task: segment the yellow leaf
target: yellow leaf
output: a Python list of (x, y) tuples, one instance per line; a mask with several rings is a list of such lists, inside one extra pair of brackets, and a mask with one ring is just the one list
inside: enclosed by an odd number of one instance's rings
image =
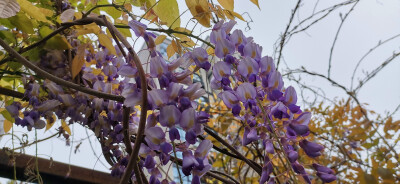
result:
[(79, 35), (89, 34), (87, 33), (92, 33), (96, 34), (96, 35), (100, 33), (100, 29), (98, 25), (94, 23), (90, 23), (92, 24), (85, 25), (81, 28), (80, 29), (76, 29), (77, 32), (76, 33), (77, 37)]
[(61, 120), (62, 126), (63, 129), (70, 135), (71, 135), (71, 131), (69, 127), (65, 121), (66, 120)]
[(13, 125), (13, 123), (9, 121), (6, 119), (5, 119), (3, 123), (4, 132), (6, 133), (9, 132)]
[(243, 21), (246, 21), (241, 15), (236, 12), (232, 11), (231, 13), (237, 18)]
[(166, 35), (159, 35), (155, 40), (155, 44), (158, 45), (162, 43), (164, 43), (162, 42), (166, 39)]
[[(34, 19), (51, 24), (52, 24), (52, 22), (48, 20), (47, 20), (45, 15), (41, 10), (41, 9), (37, 7), (30, 2), (26, 0), (17, 0), (20, 5), (22, 11), (26, 12), (28, 15)], [(47, 11), (46, 13), (48, 13)]]
[(210, 27), (211, 26), (210, 23), (211, 15), (208, 4), (207, 0), (185, 0), (188, 8), (195, 19), (197, 19), (200, 24), (206, 27)]
[(49, 9), (43, 8), (39, 8), (42, 13), (47, 17), (52, 17), (53, 15), (53, 11)]
[(188, 47), (193, 47), (197, 44), (187, 36), (184, 37), (180, 38), (180, 43), (185, 46)]
[(170, 45), (168, 45), (166, 50), (167, 52), (168, 59), (174, 55), (175, 53), (175, 51), (171, 43)]
[(75, 78), (77, 74), (81, 71), (82, 67), (85, 62), (85, 60), (84, 55), (85, 57), (86, 44), (82, 44), (78, 46), (76, 55), (72, 61), (71, 68), (72, 78)]
[(228, 10), (233, 11), (234, 7), (234, 0), (218, 0), (219, 4), (224, 8)]
[(253, 3), (260, 9), (260, 7), (258, 1), (259, 0), (249, 0)]
[(47, 122), (45, 131), (49, 130), (55, 123), (56, 117), (53, 113), (52, 118), (50, 118), (46, 120)]
[(116, 55), (116, 51), (114, 47), (110, 38), (106, 35), (102, 33), (101, 33), (99, 34), (98, 35), (99, 41), (101, 45), (105, 46), (109, 51), (111, 54)]
[(180, 27), (180, 16), (178, 4), (176, 0), (160, 0), (154, 8), (154, 10), (157, 15), (161, 21), (166, 23), (167, 25), (168, 26), (172, 28), (179, 27)]

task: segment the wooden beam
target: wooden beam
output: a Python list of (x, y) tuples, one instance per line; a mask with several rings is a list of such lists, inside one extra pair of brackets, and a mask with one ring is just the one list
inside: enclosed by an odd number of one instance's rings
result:
[[(102, 184), (119, 183), (119, 178), (111, 177), (110, 173), (101, 172), (90, 169), (84, 168), (63, 163), (49, 160), (41, 158), (38, 158), (38, 165), (39, 171), (44, 183), (48, 183), (83, 184), (87, 184), (91, 183)], [(23, 154), (17, 154), (16, 152), (15, 157), (16, 161), (17, 179), (23, 181), (29, 177), (24, 174), (25, 172), (30, 170), (35, 172), (35, 163), (36, 159), (34, 156)], [(4, 177), (12, 179), (14, 178), (14, 167), (10, 164), (12, 164), (12, 157), (7, 154), (5, 150), (0, 150), (0, 177)], [(70, 167), (70, 172), (68, 176), (67, 175)]]

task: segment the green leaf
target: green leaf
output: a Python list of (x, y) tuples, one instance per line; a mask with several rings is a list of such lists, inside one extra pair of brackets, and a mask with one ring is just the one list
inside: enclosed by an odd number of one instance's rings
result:
[(161, 21), (166, 23), (166, 25), (172, 28), (172, 29), (176, 27), (180, 27), (180, 16), (178, 4), (176, 0), (160, 0), (154, 8), (155, 11)]
[(33, 29), (33, 25), (30, 19), (23, 13), (19, 12), (17, 15), (10, 18), (9, 19), (12, 24), (17, 28), (23, 32), (30, 34), (34, 34), (35, 33)]
[(2, 114), (5, 119), (11, 122), (14, 122), (15, 120), (7, 110), (3, 109), (0, 114)]
[(0, 32), (0, 38), (4, 39), (8, 44), (16, 44), (16, 42), (15, 35), (12, 33), (8, 31), (3, 30), (1, 31)]
[(122, 11), (115, 9), (117, 8), (111, 7), (103, 7), (102, 10), (106, 12), (106, 13), (112, 17), (114, 18), (112, 19), (117, 19), (122, 16)]
[(18, 62), (9, 62), (7, 63), (10, 68), (14, 71), (18, 71), (22, 66), (22, 64)]

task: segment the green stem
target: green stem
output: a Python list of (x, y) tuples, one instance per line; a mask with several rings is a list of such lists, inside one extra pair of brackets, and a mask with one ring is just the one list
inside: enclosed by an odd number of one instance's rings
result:
[[(179, 168), (179, 165), (176, 159), (175, 162), (177, 168), (178, 176), (179, 174), (180, 183), (183, 184), (183, 182)], [(174, 156), (176, 158), (177, 158), (175, 146), (175, 143), (172, 141)]]

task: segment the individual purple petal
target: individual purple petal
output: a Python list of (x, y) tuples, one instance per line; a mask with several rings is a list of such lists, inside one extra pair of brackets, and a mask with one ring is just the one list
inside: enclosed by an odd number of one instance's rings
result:
[(281, 90), (283, 86), (283, 81), (281, 75), (278, 71), (271, 71), (273, 72), (269, 75), (268, 80), (268, 87), (274, 89)]
[(165, 134), (163, 130), (159, 127), (151, 127), (147, 129), (146, 128), (145, 133), (146, 137), (145, 138), (146, 142), (149, 144), (150, 148), (154, 149), (158, 149), (160, 144), (165, 141)]
[(221, 30), (224, 30), (226, 34), (229, 34), (233, 27), (237, 22), (234, 20), (230, 20), (229, 22), (225, 23), (222, 25)]
[(182, 171), (186, 176), (190, 175), (191, 170), (196, 166), (199, 165), (198, 161), (196, 160), (191, 151), (187, 150), (189, 151), (185, 151), (181, 154), (183, 155), (182, 166)]
[(36, 107), (36, 111), (37, 110), (41, 112), (44, 112), (55, 108), (61, 104), (58, 100), (48, 100), (44, 102), (41, 105)]
[(16, 104), (20, 102), (13, 102), (11, 105), (7, 106), (6, 105), (6, 110), (8, 111), (11, 116), (15, 118), (19, 116), (20, 103), (19, 105)]
[(335, 175), (331, 174), (328, 174), (317, 172), (317, 176), (324, 182), (329, 183), (335, 181), (337, 179)]
[(181, 113), (178, 108), (174, 105), (169, 105), (161, 108), (160, 112), (159, 121), (162, 126), (171, 127), (178, 123), (181, 117)]
[(194, 83), (187, 88), (183, 90), (183, 95), (187, 97), (192, 100), (196, 99), (202, 96), (206, 93), (204, 89), (201, 88), (201, 83), (199, 82), (195, 82), (197, 83)]
[(199, 145), (196, 150), (195, 153), (195, 157), (197, 158), (201, 158), (201, 159), (205, 158), (205, 157), (213, 146), (214, 145), (210, 142), (212, 141), (207, 140), (203, 140)]
[(271, 113), (274, 117), (279, 119), (288, 118), (290, 117), (288, 113), (287, 112), (288, 109), (287, 108), (282, 102), (278, 102), (273, 108), (272, 106)]
[(169, 94), (169, 98), (170, 100), (174, 100), (180, 95), (181, 95), (183, 87), (183, 86), (177, 83), (171, 82), (169, 85), (168, 90)]
[(166, 154), (167, 154), (172, 151), (173, 148), (171, 144), (166, 142), (165, 142), (161, 144), (160, 147), (162, 152)]
[(117, 73), (119, 75), (126, 77), (132, 78), (136, 77), (137, 71), (137, 69), (132, 67), (133, 66), (127, 65), (125, 65), (121, 67)]
[(240, 74), (244, 77), (248, 77), (248, 75), (253, 74), (257, 74), (258, 70), (258, 66), (257, 62), (253, 59), (249, 57), (245, 57), (244, 59), (240, 61), (237, 69), (239, 73)]
[(128, 24), (129, 26), (134, 32), (137, 37), (143, 36), (145, 35), (147, 26), (146, 25), (139, 22), (135, 20), (131, 20)]
[(225, 105), (229, 108), (233, 108), (233, 106), (239, 102), (238, 98), (233, 93), (229, 91), (224, 91), (218, 94), (220, 95), (218, 95), (223, 101)]
[(257, 44), (253, 42), (251, 42), (247, 43), (244, 47), (244, 56), (249, 57), (250, 57), (259, 61), (261, 58), (262, 47)]
[(200, 177), (196, 175), (194, 175), (192, 179), (191, 184), (201, 184), (200, 179)]
[(169, 133), (169, 137), (171, 141), (178, 140), (180, 140), (180, 135), (178, 129), (174, 127), (172, 127), (171, 129), (170, 127)]
[(277, 101), (281, 99), (279, 98), (281, 98), (283, 94), (280, 90), (275, 89), (273, 90), (272, 91), (268, 93), (268, 99), (272, 101)]
[(285, 96), (284, 94), (285, 99), (284, 100), (285, 104), (289, 105), (290, 104), (296, 104), (297, 102), (297, 95), (295, 89), (291, 86), (289, 86), (285, 91)]
[(167, 103), (168, 99), (168, 96), (166, 95), (166, 91), (157, 89), (156, 90), (152, 90), (148, 92), (149, 105), (150, 103), (154, 109), (155, 108), (162, 106), (162, 105)]
[(288, 125), (290, 126), (289, 127), (296, 132), (297, 135), (303, 136), (307, 136), (309, 133), (309, 129), (307, 125), (305, 125), (292, 123)]
[(144, 167), (148, 169), (150, 169), (154, 168), (156, 163), (155, 162), (154, 158), (150, 155), (147, 155), (147, 156), (144, 163)]
[(298, 153), (296, 151), (290, 150), (287, 152), (287, 156), (290, 162), (293, 163), (298, 159)]
[(267, 56), (263, 56), (265, 57), (262, 57), (259, 64), (260, 68), (260, 70), (261, 74), (266, 75), (267, 75), (273, 71), (275, 71), (275, 65), (273, 60), (272, 57)]
[(241, 30), (237, 29), (235, 30), (234, 30), (230, 36), (230, 40), (236, 45), (234, 46), (238, 46), (242, 44), (244, 44), (245, 45), (247, 41), (246, 38)]
[(111, 65), (106, 65), (108, 66), (104, 66), (102, 70), (105, 75), (112, 78), (117, 75), (117, 68), (115, 66)]
[(151, 58), (150, 63), (150, 73), (151, 77), (161, 77), (164, 73), (168, 71), (168, 67), (166, 63), (162, 57), (158, 56)]
[(321, 151), (325, 148), (323, 146), (313, 142), (310, 142), (306, 140), (302, 140), (299, 144), (303, 149), (308, 156), (314, 158), (319, 156), (323, 154), (319, 151)]
[(191, 144), (195, 144), (196, 142), (196, 134), (195, 132), (191, 130), (192, 131), (188, 131), (185, 135), (185, 138), (187, 142), (187, 143)]
[(196, 47), (198, 48), (193, 49), (193, 51), (191, 55), (197, 66), (206, 70), (208, 70), (210, 67), (211, 66), (209, 62), (208, 61), (208, 56), (207, 52), (204, 48), (200, 47)]
[(308, 125), (310, 121), (311, 117), (311, 113), (309, 112), (305, 112), (303, 113), (293, 121), (294, 123), (304, 125)]
[(312, 165), (317, 172), (319, 172), (329, 174), (334, 174), (334, 171), (331, 169), (325, 166), (323, 166), (319, 164), (313, 163)]
[(194, 126), (195, 122), (195, 110), (193, 108), (189, 108), (185, 110), (182, 113), (180, 120), (180, 126), (185, 130), (189, 130)]
[(250, 99), (254, 99), (256, 97), (257, 93), (255, 87), (250, 83), (245, 82), (238, 86), (237, 90), (236, 91), (237, 97), (238, 97), (240, 101), (245, 102)]
[(213, 67), (213, 75), (215, 79), (221, 81), (223, 77), (225, 77), (231, 75), (231, 68), (229, 64), (225, 62), (220, 61), (220, 62), (215, 63)]
[(244, 132), (242, 144), (244, 146), (254, 141), (258, 140), (257, 130), (254, 128), (250, 128), (246, 127)]
[(235, 45), (231, 42), (225, 38), (222, 38), (221, 41), (217, 41), (215, 48), (215, 55), (220, 58), (224, 58), (226, 55), (231, 54), (235, 51)]
[(274, 148), (273, 144), (271, 140), (267, 140), (265, 143), (265, 149), (267, 153), (274, 154)]
[(71, 106), (75, 104), (75, 100), (73, 99), (71, 95), (67, 94), (60, 94), (59, 97), (61, 98), (61, 102), (65, 105), (67, 106)]

